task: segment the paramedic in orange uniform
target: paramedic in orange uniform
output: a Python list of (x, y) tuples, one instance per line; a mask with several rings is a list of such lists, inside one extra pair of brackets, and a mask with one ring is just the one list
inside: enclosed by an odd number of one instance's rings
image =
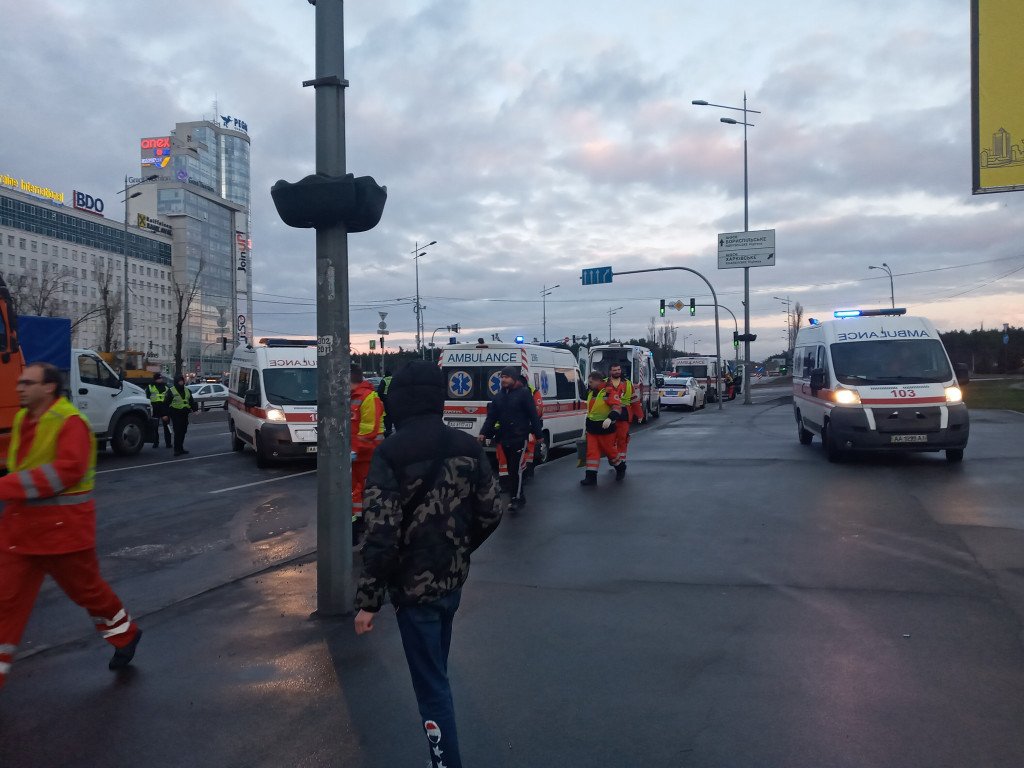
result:
[(70, 401), (61, 395), (62, 376), (58, 368), (44, 362), (27, 365), (16, 384), (21, 407), (15, 418), (7, 461), (8, 474), (0, 479), (0, 501), (5, 502), (0, 518), (0, 688), (3, 685), (44, 577), (49, 574), (70, 598), (88, 611), (99, 633), (116, 649), (107, 666), (114, 671), (130, 664), (142, 633), (110, 586), (101, 578), (95, 544), (96, 524), (93, 494), (97, 444), (89, 425)]

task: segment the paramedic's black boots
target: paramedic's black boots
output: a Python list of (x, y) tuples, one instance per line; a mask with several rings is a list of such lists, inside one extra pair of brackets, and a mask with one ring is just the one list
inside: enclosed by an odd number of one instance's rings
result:
[(620, 481), (624, 479), (626, 472), (626, 462), (622, 461), (617, 465), (615, 467), (616, 477), (616, 481)]
[(581, 486), (595, 486), (597, 483), (597, 472), (595, 471), (587, 470), (585, 474), (585, 478), (579, 482)]

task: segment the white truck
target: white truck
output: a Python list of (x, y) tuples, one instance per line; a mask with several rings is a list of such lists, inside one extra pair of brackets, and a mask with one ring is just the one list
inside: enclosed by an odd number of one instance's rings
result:
[(72, 349), (70, 369), (68, 373), (68, 388), (72, 402), (88, 420), (96, 437), (98, 449), (103, 450), (109, 443), (114, 452), (120, 455), (131, 455), (139, 453), (145, 444), (153, 440), (156, 428), (148, 395), (142, 388), (123, 380), (102, 360), (96, 351), (84, 349)]

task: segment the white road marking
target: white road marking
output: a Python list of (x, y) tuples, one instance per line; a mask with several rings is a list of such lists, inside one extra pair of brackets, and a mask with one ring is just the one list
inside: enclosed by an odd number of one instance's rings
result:
[(168, 460), (126, 467), (96, 471), (96, 475), (101, 474), (151, 468), (172, 463), (178, 463), (188, 461), (192, 461), (216, 456), (229, 455), (236, 453), (233, 451), (213, 454), (206, 454), (189, 458), (175, 458)]
[(317, 469), (297, 473), (235, 486), (207, 492), (210, 494), (218, 494), (230, 491), (278, 481), (315, 473)]

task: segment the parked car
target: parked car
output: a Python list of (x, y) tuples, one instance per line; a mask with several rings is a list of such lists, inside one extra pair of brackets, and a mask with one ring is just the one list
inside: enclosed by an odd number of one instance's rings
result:
[(213, 408), (220, 408), (227, 409), (228, 394), (229, 392), (227, 387), (219, 383), (198, 383), (187, 385), (201, 411), (204, 412)]
[(668, 408), (675, 406), (685, 406), (691, 410), (704, 409), (706, 402), (706, 394), (705, 390), (694, 377), (678, 377), (666, 376), (659, 390), (659, 397), (661, 406)]

